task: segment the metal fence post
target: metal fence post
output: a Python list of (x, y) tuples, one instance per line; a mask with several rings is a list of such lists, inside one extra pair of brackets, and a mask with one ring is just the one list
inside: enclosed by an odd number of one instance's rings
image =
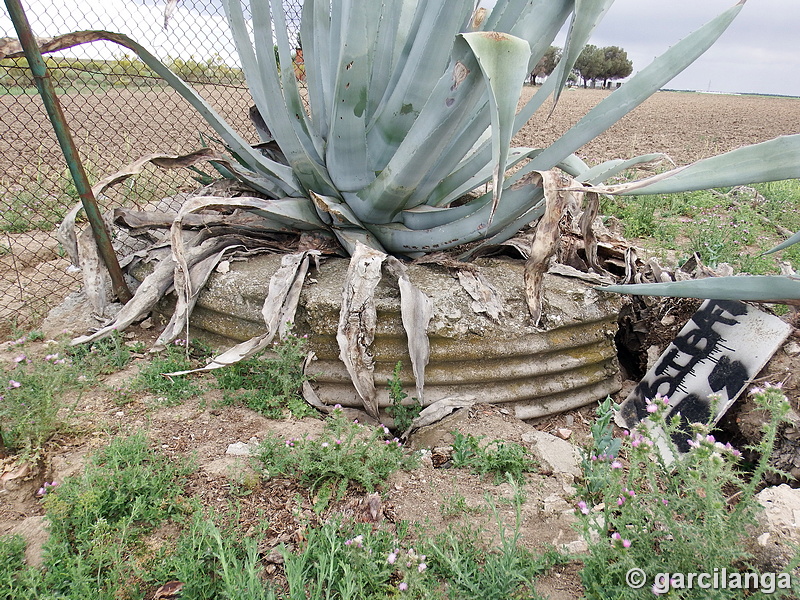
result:
[(20, 0), (4, 0), (29, 65), (33, 76), (63, 153), (93, 232), (101, 256), (109, 272), (112, 282), (113, 291), (121, 302), (126, 303), (132, 296), (126, 283), (107, 230), (90, 185), (53, 86), (48, 70), (32, 32)]

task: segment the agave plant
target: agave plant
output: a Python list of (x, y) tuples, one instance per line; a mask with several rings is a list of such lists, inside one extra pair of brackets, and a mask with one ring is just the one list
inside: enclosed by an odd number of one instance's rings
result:
[[(653, 154), (589, 166), (574, 152), (606, 130), (687, 67), (717, 40), (745, 4), (741, 1), (675, 45), (597, 105), (558, 140), (544, 148), (511, 148), (511, 139), (546, 102), (557, 102), (577, 57), (614, 0), (499, 0), (490, 11), (478, 8), (474, 0), (304, 0), (299, 33), (304, 56), (306, 93), (290, 68), (294, 45), (282, 0), (250, 0), (251, 22), (247, 21), (240, 0), (222, 0), (255, 107), (251, 115), (263, 143), (254, 148), (229, 126), (199, 95), (137, 42), (123, 35), (106, 32), (73, 33), (68, 43), (105, 39), (127, 46), (199, 110), (228, 149), (229, 157), (212, 156), (220, 173), (248, 184), (259, 196), (192, 199), (173, 223), (173, 251), (185, 281), (176, 287), (185, 293), (184, 305), (190, 307), (198, 289), (181, 235), (181, 224), (190, 213), (220, 205), (241, 207), (259, 216), (259, 228), (276, 231), (318, 231), (337, 240), (353, 258), (353, 277), (371, 262), (379, 269), (388, 254), (412, 258), (461, 246), (495, 244), (508, 240), (524, 226), (539, 221), (527, 269), (529, 305), (535, 322), (540, 317), (539, 283), (556, 246), (561, 212), (587, 202), (583, 230), (589, 235), (598, 193), (662, 193), (800, 177), (800, 135), (789, 136), (722, 155), (627, 187), (605, 187), (601, 184), (620, 172), (660, 156)], [(555, 71), (520, 110), (517, 105), (524, 81), (568, 21), (564, 51)], [(270, 303), (276, 315), (291, 312), (285, 303), (309, 259), (307, 252), (288, 263)], [(365, 351), (347, 352), (347, 297), (340, 326), (342, 355), (354, 375), (365, 362)], [(135, 311), (149, 310), (152, 287), (143, 286), (147, 298), (90, 339), (133, 321)], [(406, 298), (415, 298), (422, 328), (431, 310), (406, 278)], [(212, 367), (262, 347), (265, 337), (219, 358)], [(414, 370), (420, 382), (426, 360), (423, 342)], [(403, 282), (403, 265), (392, 256), (389, 263)], [(162, 341), (179, 333), (181, 321), (162, 336)], [(270, 340), (281, 319), (268, 320)]]

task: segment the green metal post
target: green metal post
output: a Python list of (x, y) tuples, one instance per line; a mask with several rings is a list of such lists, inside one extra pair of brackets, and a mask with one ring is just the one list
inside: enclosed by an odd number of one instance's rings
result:
[(131, 299), (132, 295), (126, 283), (107, 230), (78, 153), (56, 94), (47, 68), (34, 36), (20, 0), (4, 0), (38, 89), (60, 145), (93, 232), (100, 254), (110, 274), (114, 293), (121, 302), (126, 303)]

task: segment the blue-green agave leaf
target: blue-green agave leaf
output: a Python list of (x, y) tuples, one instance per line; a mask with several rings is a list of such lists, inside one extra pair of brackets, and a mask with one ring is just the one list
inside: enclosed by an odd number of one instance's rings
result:
[(702, 279), (659, 283), (606, 286), (598, 289), (605, 291), (626, 294), (724, 300), (735, 300), (759, 302), (796, 303), (800, 300), (800, 278), (785, 276), (731, 276), (729, 277), (711, 277)]
[(553, 73), (548, 79), (555, 78), (554, 103), (557, 101), (566, 83), (572, 67), (595, 29), (615, 0), (575, 0), (574, 12), (565, 42), (562, 57)]
[(595, 190), (601, 193), (626, 195), (637, 194), (663, 194), (748, 184), (787, 179), (800, 178), (800, 133), (776, 138), (762, 143), (746, 146), (641, 180), (615, 186), (595, 186)]
[(800, 242), (800, 230), (786, 240), (768, 251), (763, 253), (763, 255), (766, 255), (774, 253), (784, 249), (790, 246)]
[(516, 113), (517, 100), (520, 95), (524, 81), (528, 74), (528, 63), (530, 56), (530, 46), (527, 41), (510, 35), (496, 32), (469, 32), (461, 35), (476, 57), (489, 93), (489, 100), (492, 136), (493, 189), (492, 210), (489, 216), (489, 224), (492, 221), (502, 194), (509, 147), (513, 133), (513, 125)]

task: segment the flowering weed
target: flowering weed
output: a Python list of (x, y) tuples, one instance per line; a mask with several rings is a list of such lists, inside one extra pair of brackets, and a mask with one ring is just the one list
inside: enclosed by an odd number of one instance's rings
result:
[[(777, 427), (788, 411), (788, 401), (778, 388), (769, 387), (756, 392), (756, 400), (771, 416), (757, 451), (760, 457), (753, 473), (745, 473), (740, 464), (741, 451), (715, 439), (708, 424), (694, 423), (687, 434), (677, 418), (667, 421), (668, 399), (659, 397), (648, 401), (648, 418), (623, 437), (619, 451), (620, 459), (584, 460), (584, 469), (588, 469), (581, 500), (577, 504), (579, 523), (590, 549), (582, 575), (587, 598), (632, 598), (653, 597), (649, 584), (643, 589), (633, 589), (625, 582), (629, 569), (642, 569), (652, 583), (658, 573), (711, 573), (724, 568), (731, 572), (753, 569), (745, 542), (750, 536), (749, 527), (755, 524), (756, 489), (768, 467)], [(716, 592), (707, 589), (673, 590), (676, 598), (712, 598)], [(674, 440), (680, 435), (688, 436), (689, 452), (681, 454)], [(675, 459), (665, 461), (665, 446)], [(605, 446), (603, 434), (595, 446)], [(734, 597), (731, 590), (724, 590), (726, 598)], [(604, 430), (597, 427), (592, 434), (602, 434)], [(607, 420), (602, 413), (598, 421)]]
[(537, 468), (537, 464), (526, 447), (513, 442), (494, 440), (483, 446), (480, 443), (480, 438), (476, 438), (470, 434), (466, 436), (459, 432), (454, 432), (454, 438), (452, 459), (454, 467), (461, 468), (466, 467), (481, 475), (492, 474), (496, 484), (503, 482), (509, 477), (518, 483), (524, 483), (525, 473), (533, 471)]
[(272, 351), (267, 354), (260, 354), (253, 357), (214, 371), (219, 386), (223, 391), (223, 399), (226, 404), (241, 404), (270, 418), (280, 418), (287, 408), (297, 419), (315, 413), (303, 399), (300, 393), (303, 383), (309, 379), (303, 372), (303, 362), (306, 355), (307, 338), (289, 333), (285, 339), (274, 344)]
[(416, 462), (413, 456), (409, 455), (397, 438), (391, 438), (387, 427), (373, 427), (350, 421), (337, 409), (326, 423), (323, 433), (318, 439), (297, 438), (281, 439), (275, 437), (267, 438), (259, 447), (257, 455), (263, 473), (267, 476), (284, 476), (296, 478), (302, 485), (320, 493), (323, 506), (329, 497), (342, 495), (349, 484), (353, 483), (371, 492), (382, 486), (388, 476), (394, 471), (415, 466)]

